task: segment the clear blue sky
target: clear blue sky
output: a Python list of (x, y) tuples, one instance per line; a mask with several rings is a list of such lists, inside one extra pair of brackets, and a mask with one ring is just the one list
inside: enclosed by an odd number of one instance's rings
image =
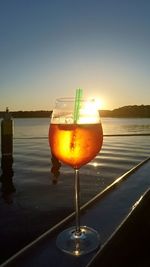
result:
[(150, 0), (0, 0), (0, 110), (4, 110), (8, 105), (11, 110), (37, 110), (39, 109), (50, 110), (54, 102), (56, 97), (72, 96), (75, 94), (75, 90), (79, 87), (83, 88), (85, 96), (95, 97), (101, 99), (103, 103), (102, 109), (112, 109), (127, 105), (133, 105), (150, 104)]

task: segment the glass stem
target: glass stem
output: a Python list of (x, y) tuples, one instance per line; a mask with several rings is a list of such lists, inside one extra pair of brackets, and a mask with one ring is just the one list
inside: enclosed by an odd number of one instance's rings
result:
[(75, 169), (75, 208), (76, 224), (76, 234), (79, 235), (81, 231), (80, 230), (80, 188), (79, 173), (79, 169)]

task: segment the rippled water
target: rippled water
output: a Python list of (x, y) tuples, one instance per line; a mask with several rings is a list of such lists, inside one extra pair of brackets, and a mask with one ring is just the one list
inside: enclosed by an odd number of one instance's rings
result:
[[(150, 119), (132, 119), (102, 118), (102, 122), (104, 134), (104, 140), (102, 149), (95, 159), (85, 166), (82, 167), (80, 171), (81, 175), (81, 184), (83, 192), (83, 202), (87, 201), (90, 198), (113, 181), (116, 178), (131, 168), (136, 164), (150, 155), (150, 136), (109, 136), (107, 135), (128, 134), (137, 134), (150, 133)], [(50, 155), (50, 151), (48, 143), (48, 137), (49, 119), (15, 119), (14, 124), (14, 167), (16, 178), (20, 175), (24, 178), (20, 181), (26, 183), (31, 183), (31, 182), (43, 184), (45, 183), (50, 184), (52, 176), (50, 172), (51, 164)], [(73, 182), (73, 170), (69, 167), (65, 165), (62, 165), (61, 170), (61, 175), (60, 175), (57, 187), (61, 188), (65, 187), (72, 186)]]
[[(112, 135), (141, 134), (145, 133), (146, 134), (150, 133), (150, 119), (134, 119), (106, 118), (102, 118), (102, 122), (104, 135), (104, 140), (102, 149), (95, 159), (85, 166), (82, 167), (80, 171), (81, 175), (81, 182), (82, 190), (86, 190), (86, 196), (84, 193), (83, 202), (85, 201), (109, 184), (118, 176), (128, 170), (136, 164), (150, 155), (150, 136), (110, 136)], [(50, 184), (52, 176), (50, 172), (51, 164), (51, 158), (48, 142), (48, 129), (50, 120), (47, 118), (37, 118), (33, 119), (14, 119), (14, 169), (14, 180), (16, 184), (25, 183), (31, 184), (31, 182), (44, 184), (45, 183)], [(72, 183), (72, 177), (73, 171), (69, 166), (62, 165), (61, 170), (61, 174), (59, 178), (58, 185), (64, 186), (67, 179), (70, 183)], [(21, 175), (22, 179), (18, 179)]]

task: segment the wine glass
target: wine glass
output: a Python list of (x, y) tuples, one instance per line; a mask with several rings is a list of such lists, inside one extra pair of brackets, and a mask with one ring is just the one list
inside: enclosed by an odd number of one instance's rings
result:
[(93, 229), (89, 227), (85, 226), (80, 226), (80, 202), (79, 193), (80, 189), (79, 176), (79, 170), (81, 167), (89, 162), (97, 155), (101, 148), (103, 140), (103, 133), (98, 109), (96, 105), (94, 100), (89, 100), (69, 98), (60, 98), (56, 100), (55, 108), (52, 113), (51, 121), (49, 129), (49, 144), (52, 152), (58, 160), (70, 166), (74, 169), (75, 185), (74, 184), (75, 192), (75, 212), (76, 224), (75, 226), (65, 230), (58, 235), (56, 242), (57, 247), (63, 251), (73, 255), (77, 255), (77, 256), (89, 253), (99, 247), (100, 243), (100, 238), (98, 233)]

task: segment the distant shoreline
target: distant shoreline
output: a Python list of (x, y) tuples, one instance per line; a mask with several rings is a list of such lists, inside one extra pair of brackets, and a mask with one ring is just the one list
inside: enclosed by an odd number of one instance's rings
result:
[(150, 105), (131, 105), (129, 106), (125, 106), (109, 111), (111, 110), (101, 110), (100, 114), (101, 114), (102, 117), (124, 118), (150, 118)]
[[(131, 105), (129, 106), (125, 106), (112, 110), (101, 110), (100, 113), (101, 117), (123, 118), (150, 118), (150, 105)], [(51, 117), (52, 111), (36, 110), (38, 111), (14, 111), (10, 112), (13, 118), (47, 118)], [(5, 111), (0, 111), (0, 118), (3, 118), (5, 113)]]

